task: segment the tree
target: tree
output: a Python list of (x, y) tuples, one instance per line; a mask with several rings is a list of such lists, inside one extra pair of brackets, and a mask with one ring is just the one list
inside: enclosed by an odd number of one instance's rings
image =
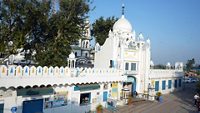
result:
[[(34, 60), (38, 65), (45, 66), (43, 65), (50, 66), (65, 66), (67, 62), (67, 58), (71, 50), (70, 45), (77, 40), (82, 37), (83, 32), (85, 24), (85, 20), (89, 11), (89, 5), (90, 1), (80, 0), (59, 0), (59, 9), (56, 11), (53, 9), (55, 4), (54, 4), (49, 0), (13, 0), (7, 1), (9, 0), (0, 1), (1, 6), (0, 15), (0, 20), (1, 30), (0, 32), (1, 38), (0, 44), (1, 42), (1, 52), (7, 52), (8, 54), (12, 54), (19, 48), (23, 48), (23, 51), (25, 51), (25, 58), (28, 60)], [(11, 50), (8, 45), (8, 44), (11, 40), (13, 43)]]
[(24, 9), (26, 2), (25, 0), (9, 0), (11, 1), (5, 0), (1, 0), (3, 1), (0, 1), (0, 38), (0, 52), (2, 53), (9, 54), (15, 54), (17, 49), (18, 48), (22, 47), (25, 41), (25, 36), (26, 32), (24, 24), (24, 18), (25, 16)]
[[(0, 1), (1, 6), (0, 15), (0, 24), (1, 28), (0, 33), (1, 38), (0, 44), (1, 42), (1, 47), (0, 52), (3, 53), (7, 54), (7, 56), (11, 55), (12, 54), (16, 54), (19, 52), (23, 52), (21, 51), (16, 51), (19, 49), (27, 50), (31, 51), (29, 52), (28, 53), (30, 57), (34, 46), (30, 47), (36, 42), (39, 42), (40, 40), (45, 38), (44, 35), (46, 34), (48, 27), (47, 22), (50, 9), (50, 1), (46, 1), (26, 0), (4, 0)], [(28, 59), (27, 55), (25, 55), (26, 59)]]
[(166, 66), (161, 64), (157, 64), (159, 65), (155, 65), (154, 68), (155, 69), (166, 69)]
[[(40, 65), (42, 65), (63, 66), (67, 64), (67, 58), (70, 53), (71, 49), (70, 45), (74, 42), (83, 37), (83, 29), (85, 25), (85, 21), (87, 17), (87, 13), (89, 12), (89, 3), (83, 0), (60, 0), (60, 8), (57, 12), (52, 14), (49, 20), (49, 29), (50, 29), (47, 40), (45, 41), (45, 45), (44, 47), (38, 46), (40, 47), (36, 52), (37, 54), (35, 55), (36, 61), (38, 61)], [(53, 37), (54, 38), (49, 38), (49, 37)]]
[(113, 16), (105, 19), (102, 17), (101, 17), (95, 21), (92, 25), (93, 29), (92, 30), (92, 36), (94, 36), (96, 40), (96, 42), (97, 42), (101, 45), (103, 45), (106, 39), (107, 37), (108, 39), (108, 34), (110, 29), (111, 31), (114, 24), (117, 20), (118, 19)]
[(192, 59), (187, 61), (186, 66), (186, 70), (189, 71), (193, 68), (193, 66), (195, 63), (195, 59), (193, 57)]

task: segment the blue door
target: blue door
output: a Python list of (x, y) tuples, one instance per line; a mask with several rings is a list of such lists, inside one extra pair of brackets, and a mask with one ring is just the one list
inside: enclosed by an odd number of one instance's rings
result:
[(136, 78), (132, 76), (128, 76), (128, 78), (127, 82), (132, 83), (132, 91), (131, 92), (133, 95), (134, 97), (136, 90)]
[(0, 104), (0, 113), (3, 113), (4, 108), (4, 104)]
[(135, 94), (136, 90), (136, 82), (134, 80), (132, 83), (132, 94), (135, 95), (137, 94)]
[(43, 113), (43, 99), (39, 99), (37, 100), (24, 101), (23, 103), (23, 108), (22, 113)]
[(104, 93), (103, 91), (103, 101), (107, 101), (108, 93), (106, 90)]
[(159, 91), (159, 81), (155, 81), (155, 91)]

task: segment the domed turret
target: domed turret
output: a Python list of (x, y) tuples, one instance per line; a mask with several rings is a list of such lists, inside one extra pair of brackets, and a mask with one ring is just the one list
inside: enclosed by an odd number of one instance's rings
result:
[(129, 21), (125, 18), (124, 13), (124, 8), (125, 8), (123, 3), (122, 8), (122, 17), (117, 21), (115, 23), (113, 27), (113, 30), (116, 31), (128, 32), (132, 32), (132, 26)]
[(70, 60), (71, 59), (74, 59), (75, 57), (75, 55), (72, 51), (69, 55)]
[(132, 32), (132, 27), (130, 23), (124, 16), (123, 14), (122, 17), (117, 21), (115, 23), (113, 27), (114, 32), (116, 30), (117, 30), (125, 32)]

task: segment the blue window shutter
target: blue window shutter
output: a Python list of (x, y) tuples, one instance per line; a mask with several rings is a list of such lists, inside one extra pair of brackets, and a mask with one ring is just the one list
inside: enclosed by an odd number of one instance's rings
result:
[(155, 91), (159, 91), (159, 81), (155, 81)]
[(162, 90), (165, 90), (166, 85), (166, 81), (164, 79), (162, 82)]
[(177, 80), (175, 80), (174, 87), (177, 88)]
[(183, 80), (179, 79), (179, 87), (183, 86), (182, 85), (182, 81)]
[(170, 80), (168, 80), (168, 89), (171, 89), (172, 81)]
[(103, 100), (104, 102), (107, 101), (108, 93), (106, 90), (104, 93), (103, 91)]

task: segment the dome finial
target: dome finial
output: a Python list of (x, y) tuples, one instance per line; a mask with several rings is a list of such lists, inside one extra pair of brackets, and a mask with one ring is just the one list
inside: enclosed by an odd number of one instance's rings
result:
[(122, 6), (122, 17), (124, 17), (124, 13), (125, 11), (124, 8), (125, 10), (125, 5), (123, 3)]

